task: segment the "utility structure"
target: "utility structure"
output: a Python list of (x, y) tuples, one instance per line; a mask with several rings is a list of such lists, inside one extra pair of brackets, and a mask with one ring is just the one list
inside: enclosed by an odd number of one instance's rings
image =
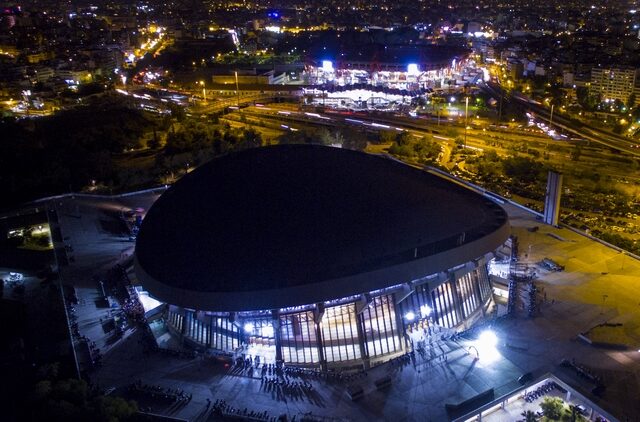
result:
[(560, 209), (560, 203), (562, 191), (563, 174), (549, 170), (547, 181), (547, 185), (545, 197), (544, 216), (544, 222), (553, 226), (558, 226), (558, 221)]

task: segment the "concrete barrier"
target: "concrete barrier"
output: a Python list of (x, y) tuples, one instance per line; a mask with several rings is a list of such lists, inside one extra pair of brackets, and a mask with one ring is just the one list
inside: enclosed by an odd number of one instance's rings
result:
[(389, 376), (385, 376), (385, 377), (380, 378), (375, 381), (376, 388), (379, 390), (382, 390), (387, 388), (391, 386), (392, 382), (391, 378)]

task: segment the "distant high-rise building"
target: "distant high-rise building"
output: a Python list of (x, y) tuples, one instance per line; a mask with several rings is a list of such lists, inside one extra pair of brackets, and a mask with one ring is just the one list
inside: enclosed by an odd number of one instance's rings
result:
[[(636, 88), (638, 69), (634, 68), (617, 68), (612, 67), (608, 68), (593, 68), (591, 72), (591, 92), (594, 94), (600, 94), (603, 101), (610, 100), (619, 100), (626, 104), (632, 93), (636, 92)], [(639, 103), (640, 99), (636, 94), (636, 99), (635, 104)]]

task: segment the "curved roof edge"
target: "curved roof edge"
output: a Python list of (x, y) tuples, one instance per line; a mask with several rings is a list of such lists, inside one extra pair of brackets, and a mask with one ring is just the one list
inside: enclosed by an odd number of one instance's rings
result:
[(134, 254), (135, 273), (146, 289), (155, 298), (164, 302), (192, 309), (211, 311), (243, 311), (266, 310), (311, 304), (368, 292), (384, 288), (392, 285), (409, 282), (431, 274), (435, 274), (480, 257), (487, 253), (495, 250), (506, 241), (510, 234), (510, 225), (507, 219), (502, 226), (486, 236), (453, 249), (401, 264), (373, 271), (340, 278), (327, 280), (317, 283), (283, 288), (275, 290), (256, 290), (248, 292), (204, 292), (180, 289), (161, 283), (146, 272)]

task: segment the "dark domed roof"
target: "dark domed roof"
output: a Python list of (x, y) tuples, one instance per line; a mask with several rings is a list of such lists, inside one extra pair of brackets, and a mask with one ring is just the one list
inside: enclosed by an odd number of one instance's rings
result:
[(381, 269), (456, 248), (493, 232), (507, 223), (506, 214), (502, 208), (478, 194), (428, 173), (388, 158), (337, 148), (306, 145), (284, 145), (253, 149), (215, 159), (185, 176), (165, 192), (150, 209), (143, 222), (136, 245), (136, 263), (145, 276), (173, 289), (212, 293), (266, 291), (308, 285)]

